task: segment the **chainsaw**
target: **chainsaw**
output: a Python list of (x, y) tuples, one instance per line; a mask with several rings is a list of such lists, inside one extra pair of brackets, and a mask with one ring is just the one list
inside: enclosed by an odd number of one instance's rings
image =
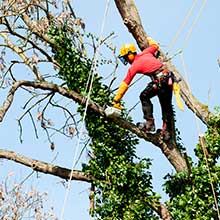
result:
[(107, 117), (113, 118), (118, 117), (120, 117), (121, 113), (121, 110), (112, 106), (106, 106), (105, 110), (104, 111)]

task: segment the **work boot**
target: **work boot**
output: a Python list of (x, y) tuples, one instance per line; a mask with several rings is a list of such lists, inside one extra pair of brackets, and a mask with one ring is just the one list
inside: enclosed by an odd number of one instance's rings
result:
[(138, 128), (146, 132), (147, 133), (153, 132), (155, 131), (155, 127), (154, 118), (151, 118), (149, 119), (145, 122), (138, 122), (137, 125)]
[(166, 141), (170, 139), (170, 134), (168, 130), (167, 131), (167, 126), (166, 122), (163, 122), (163, 126), (161, 132), (161, 134), (164, 140)]

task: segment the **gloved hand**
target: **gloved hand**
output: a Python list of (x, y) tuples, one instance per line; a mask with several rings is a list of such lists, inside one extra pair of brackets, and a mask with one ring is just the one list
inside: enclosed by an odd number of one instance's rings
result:
[(113, 102), (113, 107), (119, 109), (120, 110), (125, 109), (117, 102)]
[(150, 37), (148, 35), (147, 39), (147, 43), (148, 41), (149, 46), (154, 46), (157, 50), (159, 48), (159, 44)]
[(127, 90), (128, 89), (128, 85), (123, 81), (120, 85), (116, 94), (113, 100), (117, 103), (119, 103), (121, 99)]

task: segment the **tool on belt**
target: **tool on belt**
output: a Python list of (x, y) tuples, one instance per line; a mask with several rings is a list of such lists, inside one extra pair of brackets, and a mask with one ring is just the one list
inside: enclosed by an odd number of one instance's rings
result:
[(163, 69), (159, 69), (159, 73), (157, 70), (155, 74), (152, 74), (151, 78), (153, 83), (156, 83), (152, 85), (154, 89), (159, 89), (162, 83), (167, 82), (169, 86), (173, 86), (172, 87), (176, 101), (177, 105), (179, 108), (179, 109), (183, 111), (184, 109), (184, 107), (180, 97), (180, 91), (179, 80), (177, 80), (174, 74), (165, 67), (163, 65)]

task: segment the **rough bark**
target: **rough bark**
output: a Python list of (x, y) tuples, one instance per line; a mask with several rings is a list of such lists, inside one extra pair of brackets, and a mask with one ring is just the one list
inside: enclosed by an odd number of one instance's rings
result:
[(165, 205), (162, 204), (158, 205), (158, 204), (152, 207), (158, 214), (159, 212), (160, 217), (164, 220), (171, 220), (172, 218), (168, 210)]

